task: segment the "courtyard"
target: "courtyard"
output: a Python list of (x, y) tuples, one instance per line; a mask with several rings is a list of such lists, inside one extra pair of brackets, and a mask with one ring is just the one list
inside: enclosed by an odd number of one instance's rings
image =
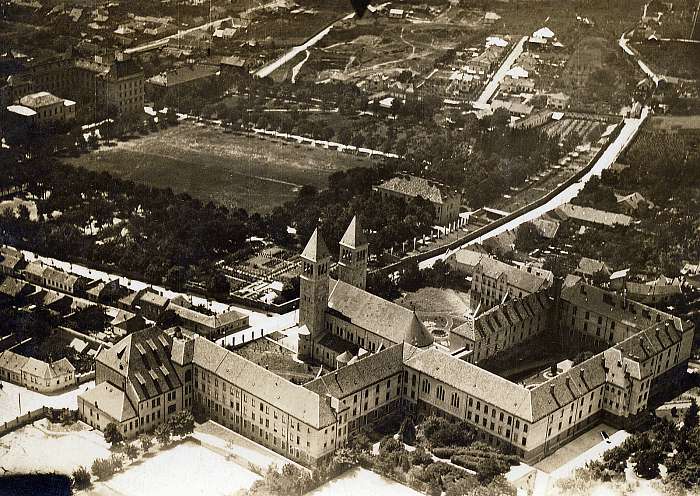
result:
[(38, 409), (44, 406), (57, 409), (66, 408), (74, 410), (77, 409), (77, 396), (81, 393), (95, 386), (94, 381), (87, 382), (77, 387), (54, 394), (42, 394), (8, 382), (2, 381), (2, 389), (0, 389), (0, 422), (3, 423), (14, 419), (19, 416)]

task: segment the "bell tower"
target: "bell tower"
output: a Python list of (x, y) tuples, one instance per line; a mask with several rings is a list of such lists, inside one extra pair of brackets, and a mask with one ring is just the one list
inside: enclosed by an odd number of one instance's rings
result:
[(357, 217), (355, 215), (340, 242), (340, 252), (338, 268), (339, 279), (344, 282), (364, 290), (366, 287), (368, 255), (368, 242)]
[(325, 312), (328, 306), (330, 253), (317, 229), (316, 229), (310, 238), (301, 255), (302, 261), (302, 270), (300, 278), (299, 325), (301, 327), (298, 353), (300, 357), (313, 357), (313, 343), (324, 331)]

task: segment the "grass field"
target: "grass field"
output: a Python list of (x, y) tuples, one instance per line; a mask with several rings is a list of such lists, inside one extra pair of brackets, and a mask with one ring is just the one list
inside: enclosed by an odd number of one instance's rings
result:
[(634, 44), (634, 48), (639, 51), (643, 60), (654, 70), (659, 73), (668, 76), (694, 80), (700, 79), (700, 44), (696, 44), (677, 42), (672, 42), (650, 43), (647, 42)]
[(121, 178), (160, 187), (170, 187), (177, 192), (186, 192), (194, 197), (235, 208), (241, 207), (253, 212), (265, 212), (295, 197), (297, 189), (302, 185), (312, 185), (320, 188), (325, 187), (329, 175), (338, 170), (371, 165), (370, 161), (361, 158), (326, 150), (224, 133), (220, 128), (183, 123), (176, 127), (98, 150), (67, 161), (75, 165), (98, 171), (106, 171)]

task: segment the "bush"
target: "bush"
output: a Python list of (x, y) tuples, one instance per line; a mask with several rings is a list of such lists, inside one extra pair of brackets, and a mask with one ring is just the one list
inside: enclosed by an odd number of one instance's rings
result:
[(142, 434), (140, 437), (140, 445), (143, 452), (146, 453), (153, 445), (153, 440), (151, 436), (147, 434)]
[(96, 459), (93, 463), (91, 469), (92, 474), (96, 476), (100, 480), (104, 480), (110, 478), (114, 473), (114, 469), (112, 463), (107, 459)]
[(384, 438), (380, 443), (379, 450), (380, 455), (392, 453), (398, 453), (404, 451), (404, 447), (402, 443), (392, 437)]
[(116, 454), (112, 454), (109, 460), (109, 462), (111, 465), (113, 473), (121, 471), (123, 467), (123, 460), (121, 455)]
[(411, 453), (411, 461), (412, 465), (417, 466), (426, 466), (432, 464), (433, 460), (430, 454), (425, 451), (425, 449), (419, 446), (416, 450)]
[(460, 454), (460, 449), (452, 447), (440, 447), (432, 449), (432, 454), (439, 458), (444, 459), (451, 459), (455, 455)]
[(81, 466), (75, 470), (72, 475), (72, 479), (73, 487), (79, 490), (84, 489), (90, 486), (91, 482), (91, 476), (87, 469), (83, 466)]
[(135, 460), (139, 455), (139, 451), (138, 449), (135, 445), (131, 444), (127, 444), (124, 449), (124, 452), (127, 457), (131, 460)]
[(455, 422), (435, 416), (431, 416), (424, 421), (419, 428), (423, 436), (428, 442), (432, 448), (452, 446), (469, 446), (475, 441), (475, 433), (472, 427), (464, 421), (459, 421)]

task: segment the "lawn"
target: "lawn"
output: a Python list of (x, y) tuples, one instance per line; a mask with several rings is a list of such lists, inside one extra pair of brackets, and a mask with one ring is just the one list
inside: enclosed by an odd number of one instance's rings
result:
[(189, 441), (172, 448), (162, 451), (138, 464), (132, 466), (103, 483), (98, 483), (90, 494), (104, 496), (119, 494), (125, 496), (176, 496), (180, 495), (195, 496), (201, 495), (212, 496), (221, 496), (233, 494), (240, 490), (249, 488), (259, 476), (249, 470), (194, 442)]
[[(90, 467), (95, 459), (109, 457), (110, 453), (108, 445), (101, 434), (97, 431), (91, 431), (87, 430), (49, 435), (33, 425), (29, 425), (10, 433), (0, 438), (0, 465), (5, 472), (11, 474), (38, 473), (57, 473), (69, 475), (79, 466)], [(39, 420), (36, 424), (47, 425), (47, 420)], [(85, 424), (77, 424), (88, 428)]]
[(385, 496), (422, 496), (422, 494), (408, 487), (393, 481), (385, 477), (363, 468), (356, 468), (349, 471), (337, 478), (330, 481), (308, 494), (307, 496), (353, 496), (362, 495)]
[(464, 316), (469, 310), (469, 294), (460, 292), (452, 289), (444, 289), (428, 287), (422, 288), (415, 292), (410, 293), (395, 302), (418, 312), (428, 312), (436, 314), (444, 313), (459, 317)]
[(221, 128), (182, 123), (175, 127), (95, 151), (69, 160), (73, 164), (97, 171), (106, 171), (121, 178), (160, 187), (170, 187), (177, 192), (186, 192), (194, 197), (224, 205), (230, 208), (244, 208), (252, 212), (265, 212), (295, 197), (299, 186), (311, 185), (321, 188), (325, 187), (328, 176), (338, 170), (371, 165), (368, 160), (332, 151), (224, 133)]

